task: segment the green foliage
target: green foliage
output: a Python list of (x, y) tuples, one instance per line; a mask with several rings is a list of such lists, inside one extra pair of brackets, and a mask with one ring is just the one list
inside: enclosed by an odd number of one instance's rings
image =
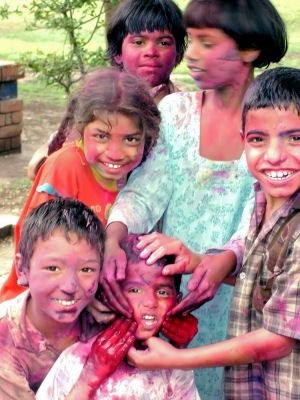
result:
[(106, 64), (105, 57), (105, 51), (100, 47), (95, 51), (89, 51), (85, 48), (81, 48), (80, 53), (80, 60), (83, 66), (83, 70), (79, 71), (78, 60), (71, 51), (67, 54), (49, 53), (47, 54), (39, 50), (35, 53), (29, 52), (24, 53), (20, 56), (20, 60), (23, 66), (29, 68), (40, 76), (45, 78), (46, 85), (58, 85), (62, 87), (68, 95), (72, 86), (81, 79), (88, 69), (98, 66)]
[(105, 0), (32, 0), (28, 5), (27, 1), (23, 6), (24, 10), (31, 15), (33, 19), (25, 29), (32, 30), (46, 29), (52, 31), (61, 31), (65, 35), (63, 52), (46, 53), (41, 50), (34, 52), (27, 52), (21, 55), (21, 61), (25, 68), (29, 68), (40, 75), (45, 77), (47, 85), (59, 85), (63, 87), (66, 93), (69, 93), (73, 85), (79, 81), (92, 67), (104, 65), (107, 63), (105, 59), (105, 50), (100, 47), (94, 49), (90, 49), (89, 45), (97, 31), (104, 27), (105, 20), (105, 16), (109, 9), (109, 7)]
[(5, 4), (0, 6), (0, 18), (3, 19), (8, 19), (10, 12), (9, 6), (6, 2)]

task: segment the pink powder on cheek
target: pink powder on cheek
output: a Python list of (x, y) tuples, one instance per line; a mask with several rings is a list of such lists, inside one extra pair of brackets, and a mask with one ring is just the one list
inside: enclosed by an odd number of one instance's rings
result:
[(216, 51), (213, 51), (206, 56), (204, 63), (206, 72), (204, 79), (206, 89), (210, 88), (212, 89), (225, 86), (232, 85), (241, 85), (246, 79), (249, 72), (249, 66), (246, 66), (240, 58), (239, 54), (237, 50), (232, 48), (228, 49), (228, 45), (223, 44), (225, 45), (218, 47)]
[(99, 282), (100, 281), (96, 280), (92, 282), (90, 287), (86, 289), (86, 293), (91, 295), (94, 296), (97, 290)]

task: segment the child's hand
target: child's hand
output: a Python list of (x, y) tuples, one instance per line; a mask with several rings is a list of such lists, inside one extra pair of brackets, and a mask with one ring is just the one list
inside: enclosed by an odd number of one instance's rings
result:
[(228, 250), (215, 255), (206, 255), (195, 269), (195, 270), (187, 286), (189, 292), (182, 301), (171, 310), (170, 314), (173, 315), (180, 313), (186, 314), (198, 308), (206, 302), (213, 298), (221, 284), (232, 270), (236, 262), (236, 256), (232, 251)]
[(116, 318), (116, 314), (109, 308), (102, 303), (99, 299), (95, 298), (94, 298), (92, 302), (87, 306), (87, 308), (90, 313), (99, 324), (107, 324), (111, 322)]
[(97, 387), (101, 382), (113, 373), (125, 356), (135, 340), (134, 333), (137, 327), (136, 322), (122, 317), (120, 317), (101, 333), (97, 337), (92, 346), (90, 354), (86, 364), (94, 375), (94, 379), (92, 379), (91, 386)]
[(123, 293), (119, 283), (125, 279), (127, 262), (126, 255), (124, 251), (116, 243), (106, 242), (105, 248), (104, 261), (100, 277), (100, 282), (103, 292), (101, 300), (107, 306), (111, 309), (129, 318), (132, 318), (132, 311), (131, 307)]
[(172, 368), (180, 368), (180, 363), (178, 365), (178, 360), (180, 361), (180, 357), (178, 357), (179, 352), (187, 350), (181, 350), (177, 349), (170, 344), (166, 342), (166, 341), (156, 337), (151, 337), (145, 342), (147, 346), (147, 350), (138, 350), (133, 347), (132, 346), (127, 355), (127, 360), (129, 364), (143, 370), (167, 369)]
[(181, 315), (175, 315), (167, 318), (164, 322), (162, 328), (162, 333), (169, 339), (171, 343), (178, 348), (182, 348), (187, 346), (197, 333), (198, 331), (198, 322), (197, 318), (190, 314), (185, 316)]
[(165, 255), (175, 255), (175, 263), (165, 266), (163, 270), (163, 275), (170, 275), (186, 273), (191, 273), (196, 266), (201, 261), (202, 255), (194, 253), (185, 246), (180, 240), (166, 236), (157, 232), (150, 233), (152, 234), (140, 236), (137, 247), (141, 250), (140, 257), (147, 260), (147, 264), (152, 264)]

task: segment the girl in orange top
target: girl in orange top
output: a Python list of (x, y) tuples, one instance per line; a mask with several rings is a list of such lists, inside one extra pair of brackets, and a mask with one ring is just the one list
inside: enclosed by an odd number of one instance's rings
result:
[[(108, 212), (115, 199), (119, 189), (123, 186), (126, 181), (128, 174), (144, 160), (155, 143), (159, 132), (160, 114), (147, 88), (141, 80), (125, 72), (112, 68), (96, 70), (88, 76), (83, 85), (70, 99), (66, 114), (73, 115), (68, 121), (68, 131), (77, 131), (80, 135), (81, 139), (63, 148), (49, 156), (40, 169), (25, 204), (15, 230), (15, 251), (17, 252), (21, 228), (24, 219), (31, 210), (40, 204), (54, 197), (72, 197), (80, 200), (93, 209), (103, 224), (106, 224)], [(0, 292), (0, 300), (4, 301), (15, 296), (24, 290), (18, 283), (14, 265)]]

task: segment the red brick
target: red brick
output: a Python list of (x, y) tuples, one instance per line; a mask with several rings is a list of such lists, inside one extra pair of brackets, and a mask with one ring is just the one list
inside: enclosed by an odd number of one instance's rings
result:
[(13, 63), (8, 63), (7, 61), (1, 60), (0, 61), (0, 80), (1, 82), (8, 81), (16, 80), (20, 78), (24, 77), (24, 72), (21, 72), (21, 64)]
[(13, 150), (22, 148), (21, 147), (21, 135), (16, 135), (18, 136), (15, 136), (9, 139), (11, 139), (11, 149)]
[(4, 113), (11, 112), (19, 111), (23, 110), (23, 101), (15, 98), (15, 99), (0, 100), (0, 113)]
[(12, 123), (12, 113), (6, 113), (5, 116), (5, 123), (6, 127), (7, 125), (11, 125)]
[(0, 114), (0, 127), (5, 125), (6, 115), (7, 114)]
[(0, 153), (5, 153), (20, 152), (21, 150), (21, 136), (15, 136), (17, 137), (7, 138), (0, 139)]
[(23, 114), (22, 111), (17, 111), (19, 112), (15, 112), (11, 113), (11, 119), (13, 124), (20, 124), (22, 121)]
[(0, 127), (0, 138), (7, 138), (15, 136), (20, 135), (22, 131), (22, 124), (10, 125)]

